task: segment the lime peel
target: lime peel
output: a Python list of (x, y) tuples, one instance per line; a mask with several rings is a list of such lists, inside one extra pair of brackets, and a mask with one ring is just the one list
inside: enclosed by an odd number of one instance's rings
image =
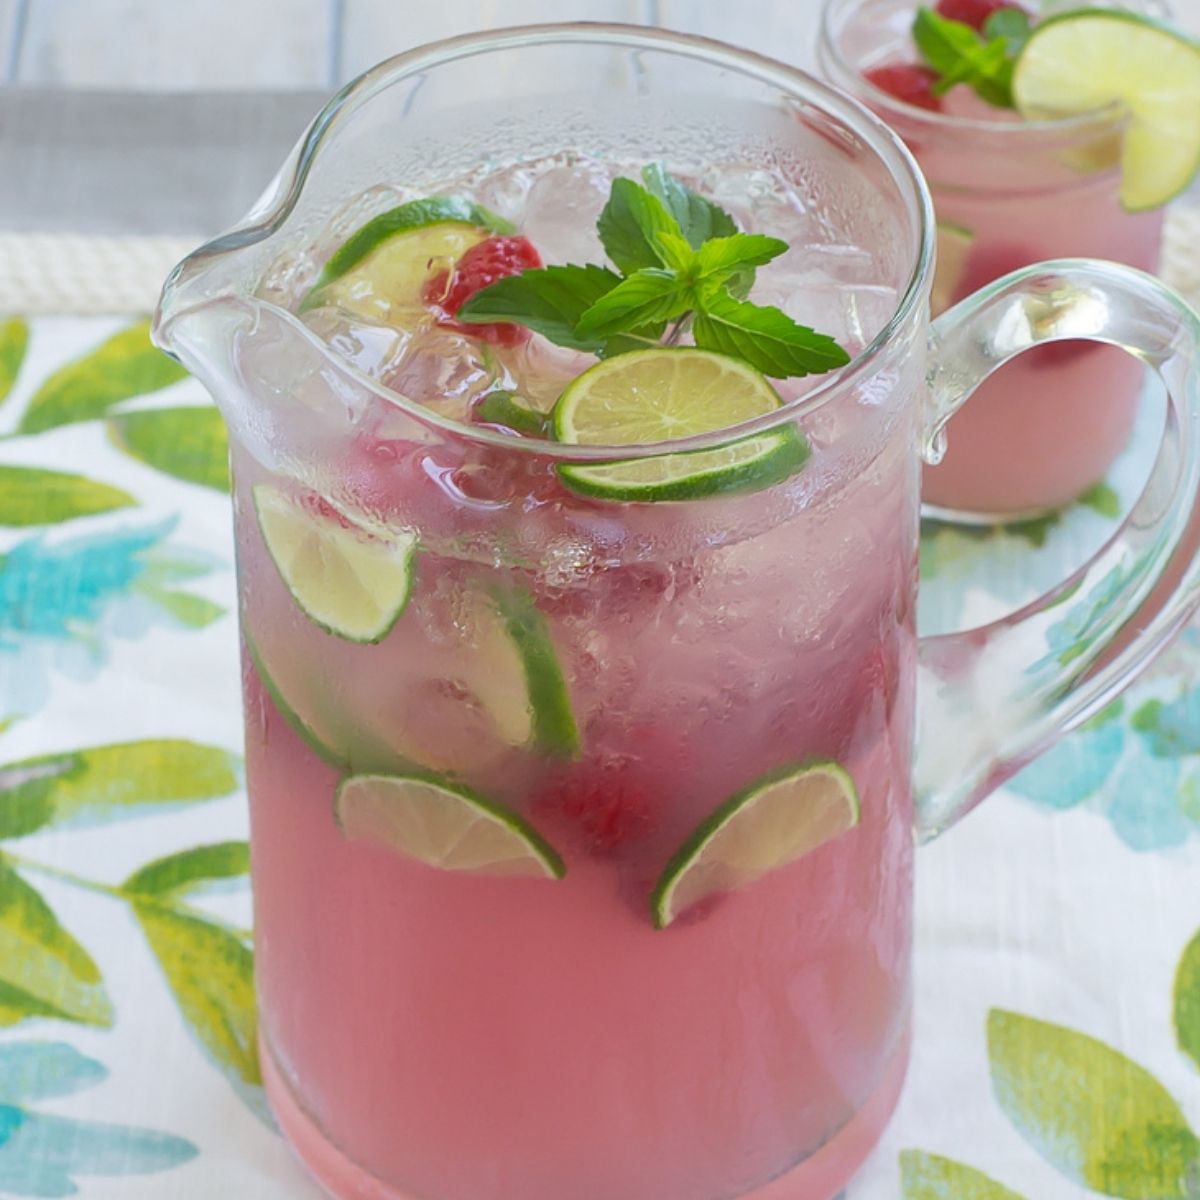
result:
[(656, 927), (664, 930), (680, 913), (711, 894), (740, 888), (806, 855), (859, 823), (862, 809), (852, 776), (838, 763), (828, 760), (812, 760), (775, 769), (727, 799), (698, 826), (664, 868), (650, 898)]
[(567, 870), (560, 855), (526, 820), (510, 809), (456, 783), (427, 774), (394, 775), (368, 774), (347, 777), (338, 787), (335, 800), (335, 821), (346, 839), (379, 843), (405, 856), (441, 870), (502, 877), (561, 879)]

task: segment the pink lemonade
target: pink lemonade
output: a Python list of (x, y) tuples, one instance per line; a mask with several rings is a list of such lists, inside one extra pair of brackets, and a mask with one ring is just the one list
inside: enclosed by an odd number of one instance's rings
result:
[[(902, 337), (862, 385), (797, 417), (811, 455), (800, 471), (754, 491), (678, 503), (619, 503), (570, 490), (550, 457), (478, 418), (482, 401), (498, 382), (542, 412), (593, 358), (532, 339), (488, 342), (428, 313), (373, 322), (370, 279), (341, 306), (307, 307), (304, 322), (360, 370), (409, 396), (409, 409), (377, 396), (323, 443), (324, 473), (238, 447), (234, 455), (262, 1051), (271, 1102), (302, 1159), (333, 1196), (369, 1200), (823, 1200), (837, 1193), (877, 1138), (895, 1103), (908, 1050), (911, 907), (915, 521), (898, 536), (896, 513), (916, 511), (915, 393), (923, 368), (919, 348)], [(901, 281), (820, 207), (787, 162), (765, 159), (684, 175), (695, 191), (726, 206), (744, 230), (785, 237), (793, 249), (760, 271), (753, 292), (815, 321), (855, 353), (887, 323)], [(651, 899), (668, 863), (724, 801), (776, 772), (829, 763), (851, 780), (859, 808), (852, 826), (746, 886), (715, 891), (659, 929)], [(469, 789), (539, 836), (562, 861), (561, 878), (511, 878), (431, 866), (393, 846), (350, 836), (337, 817), (339, 786), (349, 775), (416, 771)], [(420, 532), (408, 605), (375, 645), (332, 635), (303, 611), (255, 516), (270, 493), (328, 526), (368, 530), (375, 545)], [(569, 153), (499, 166), (425, 190), (488, 204), (550, 261), (595, 261), (594, 224), (614, 177), (641, 170)], [(410, 195), (381, 186), (352, 204), (273, 298), (294, 310), (318, 266), (358, 225)], [(321, 373), (297, 363), (296, 422), (334, 395)], [(423, 261), (419, 293), (450, 264)], [(517, 605), (522, 636), (496, 612)], [(814, 381), (777, 382), (786, 400)], [(257, 368), (275, 351), (267, 324)]]
[[(933, 295), (934, 315), (1010, 271), (1046, 259), (1092, 256), (1154, 272), (1159, 256), (1163, 209), (1130, 214), (1119, 203), (1119, 121), (1097, 117), (1030, 127), (1011, 109), (995, 108), (961, 85), (941, 96), (937, 111), (897, 100), (863, 78), (881, 67), (918, 61), (909, 30), (917, 7), (908, 0), (845, 0), (828, 6), (822, 51), (825, 73), (876, 111), (908, 144), (930, 185), (938, 221), (938, 266)], [(928, 505), (984, 516), (1013, 516), (1062, 507), (1097, 483), (1126, 444), (1134, 424), (1145, 369), (1131, 354), (1095, 343), (1071, 342), (1033, 349), (1014, 360), (985, 382), (949, 423), (946, 458), (925, 471), (921, 496)], [(949, 10), (997, 7), (993, 0), (952, 0)]]

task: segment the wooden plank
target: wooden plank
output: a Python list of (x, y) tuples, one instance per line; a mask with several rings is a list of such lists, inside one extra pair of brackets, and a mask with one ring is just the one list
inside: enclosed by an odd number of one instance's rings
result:
[(10, 82), (15, 71), (17, 46), (16, 41), (18, 34), (18, 14), (22, 0), (0, 0), (0, 80)]
[(377, 0), (343, 0), (345, 16), (342, 33), (341, 82), (353, 77), (387, 57), (441, 38), (474, 31), (533, 23), (585, 20), (646, 24), (651, 18), (654, 0), (407, 0), (403, 4), (381, 3)]
[(329, 0), (274, 0), (271, 4), (228, 0), (32, 0), (15, 79), (20, 83), (91, 87), (177, 90), (237, 88), (296, 88), (329, 85), (333, 6)]

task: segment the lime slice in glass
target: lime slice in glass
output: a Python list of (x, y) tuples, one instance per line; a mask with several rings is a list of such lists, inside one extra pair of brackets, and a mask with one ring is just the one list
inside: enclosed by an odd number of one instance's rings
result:
[(298, 607), (307, 617), (331, 634), (353, 642), (372, 643), (383, 640), (404, 610), (411, 591), (417, 536), (411, 531), (392, 532), (386, 537), (374, 536), (333, 515), (310, 511), (276, 488), (263, 483), (252, 490), (261, 535), (277, 569)]
[[(573, 758), (579, 751), (579, 737), (565, 678), (545, 621), (527, 590), (515, 588), (495, 588), (491, 596), (503, 625), (502, 642), (493, 638), (484, 651), (489, 669), (475, 684), (500, 729), (509, 729), (513, 742), (528, 742), (545, 755)], [(509, 685), (516, 665), (522, 685), (519, 693)], [(515, 703), (515, 696), (520, 695), (525, 703)]]
[[(766, 378), (751, 366), (731, 357), (699, 349), (664, 347), (629, 353), (603, 361), (576, 378), (562, 394), (553, 412), (554, 432), (560, 442), (577, 445), (643, 445), (720, 431), (780, 408), (780, 398)], [(736, 439), (715, 448), (588, 465), (574, 464), (558, 468), (564, 483), (576, 491), (608, 499), (635, 501), (685, 500), (764, 487), (788, 477), (801, 467), (809, 455), (807, 441), (790, 425), (778, 430)]]
[(936, 266), (931, 295), (932, 312), (936, 316), (953, 304), (966, 276), (968, 262), (975, 237), (972, 231), (961, 225), (950, 221), (938, 220), (936, 224)]
[(421, 775), (364, 774), (348, 777), (338, 787), (335, 804), (335, 819), (345, 838), (379, 843), (409, 858), (443, 870), (504, 877), (561, 878), (566, 869), (558, 853), (520, 815), (461, 786)]
[(1144, 16), (1119, 10), (1081, 9), (1047, 19), (1034, 27), (1014, 67), (1013, 94), (1016, 106), (1026, 118), (1048, 118), (1079, 115), (1120, 103), (1129, 114), (1121, 155), (1121, 202), (1128, 211), (1158, 208), (1187, 187), (1200, 165), (1200, 46), (1181, 33)]
[(692, 834), (664, 869), (651, 896), (652, 910), (657, 928), (665, 928), (688, 908), (712, 894), (738, 889), (804, 856), (858, 824), (861, 808), (855, 784), (844, 768), (833, 762), (811, 762), (774, 771), (726, 800)]

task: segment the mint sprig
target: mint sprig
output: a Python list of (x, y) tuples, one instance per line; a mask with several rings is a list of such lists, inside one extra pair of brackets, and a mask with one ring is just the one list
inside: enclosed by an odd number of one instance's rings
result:
[(697, 346), (737, 357), (774, 378), (822, 373), (848, 363), (849, 355), (831, 338), (799, 324), (777, 308), (759, 306), (745, 299), (757, 269), (787, 251), (787, 242), (766, 235), (741, 233), (729, 214), (655, 165), (643, 169), (644, 186), (629, 178), (616, 179), (596, 225), (605, 251), (620, 273), (596, 264), (537, 268), (501, 280), (477, 293), (457, 312), (457, 319), (469, 323), (513, 322), (527, 326), (557, 344), (607, 357), (657, 345), (669, 324), (676, 338), (691, 321)]
[(1013, 108), (1012, 83), (1015, 61), (1029, 35), (1029, 17), (1022, 9), (1010, 8), (997, 10), (988, 18), (982, 35), (968, 24), (943, 17), (931, 9), (922, 7), (918, 11), (912, 26), (912, 36), (924, 61), (939, 77), (931, 89), (939, 96), (958, 84), (968, 85), (986, 102), (996, 107)]

